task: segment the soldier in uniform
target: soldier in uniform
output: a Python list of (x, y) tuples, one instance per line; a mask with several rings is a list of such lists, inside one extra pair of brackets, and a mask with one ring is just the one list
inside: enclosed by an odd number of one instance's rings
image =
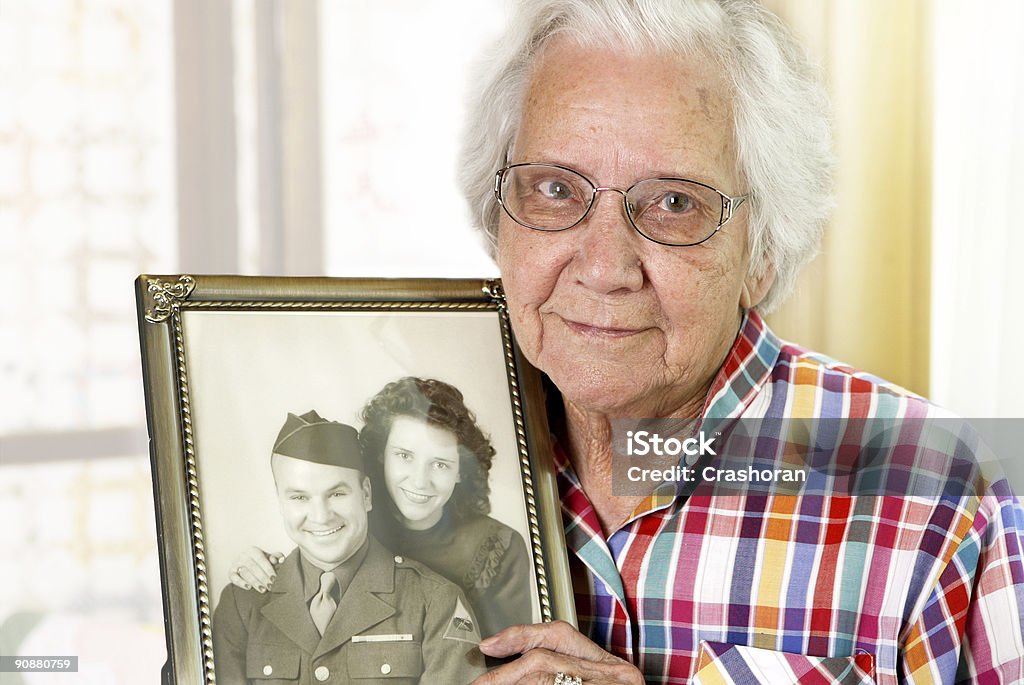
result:
[(290, 414), (276, 441), (270, 461), (286, 531), (297, 546), (283, 562), (268, 593), (227, 585), (213, 615), (214, 661), (219, 683), (384, 683), (465, 684), (484, 671), (477, 645), (480, 639), (477, 624), (459, 587), (420, 564), (392, 554), (367, 533), (371, 493), (354, 427), (322, 419), (313, 411), (301, 416)]

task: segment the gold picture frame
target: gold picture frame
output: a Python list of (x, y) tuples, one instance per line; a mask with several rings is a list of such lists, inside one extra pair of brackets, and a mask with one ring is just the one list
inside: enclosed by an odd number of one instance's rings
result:
[(274, 436), (289, 412), (319, 411), (324, 417), (359, 427), (359, 407), (380, 387), (400, 377), (435, 378), (459, 389), (481, 429), (494, 445), (493, 467), (488, 465), (491, 516), (522, 535), (528, 558), (533, 621), (565, 620), (576, 623), (540, 375), (523, 357), (511, 333), (500, 280), (284, 278), (228, 276), (142, 275), (135, 281), (159, 544), (168, 657), (163, 676), (164, 683), (208, 685), (217, 682), (214, 610), (238, 557), (239, 544), (274, 548), (272, 519), (280, 517), (267, 494), (274, 488), (269, 466)]

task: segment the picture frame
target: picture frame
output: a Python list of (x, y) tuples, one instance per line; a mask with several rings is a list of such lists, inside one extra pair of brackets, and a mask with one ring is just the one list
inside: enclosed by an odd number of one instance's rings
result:
[[(453, 490), (426, 484), (410, 496), (450, 526), (445, 556), (478, 557), (489, 534), (466, 535), (454, 495), (473, 491), (460, 478), (471, 463), (491, 487), (482, 509), (471, 515), (502, 534), (508, 550), (521, 538), (526, 561), (517, 561), (516, 589), (527, 582), (533, 622), (557, 620), (576, 621), (540, 375), (522, 355), (512, 335), (500, 281), (465, 279), (369, 279), (164, 275), (142, 275), (135, 281), (153, 481), (168, 657), (162, 676), (165, 683), (204, 685), (235, 680), (216, 675), (228, 671), (227, 624), (216, 619), (217, 604), (229, 595), (263, 601), (254, 588), (228, 587), (243, 552), (255, 548), (305, 559), (308, 551), (285, 524), (273, 460), (290, 463), (279, 443), (285, 421), (313, 416), (334, 427), (340, 422), (361, 430), (369, 402), (389, 388), (418, 383), (457, 390), (465, 409), (493, 450), (489, 467), (474, 466), (459, 443), (460, 475)], [(367, 538), (385, 537), (396, 568), (407, 566), (436, 583), (448, 583), (443, 560), (431, 567), (402, 552), (414, 535), (407, 530), (417, 513), (407, 515), (386, 456), (364, 457), (375, 469), (364, 478), (373, 487)], [(464, 612), (453, 621), (483, 634), (487, 617), (493, 631), (502, 626), (498, 592), (481, 591), (481, 581), (462, 576), (449, 581), (461, 591), (476, 624)], [(409, 646), (389, 648), (369, 627), (365, 640), (399, 669)], [(427, 558), (442, 542), (410, 550)], [(310, 639), (306, 624), (287, 637)], [(332, 623), (322, 632), (325, 641), (335, 627)], [(264, 676), (275, 666), (268, 656)], [(394, 667), (389, 662), (380, 664), (381, 673)], [(288, 678), (279, 666), (275, 677)]]

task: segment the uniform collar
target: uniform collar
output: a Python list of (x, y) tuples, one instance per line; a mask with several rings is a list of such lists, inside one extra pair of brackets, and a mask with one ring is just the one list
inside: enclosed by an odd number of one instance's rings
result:
[(309, 613), (308, 599), (303, 598), (305, 588), (303, 575), (319, 577), (322, 572), (317, 570), (307, 572), (297, 547), (284, 561), (271, 588), (273, 595), (259, 612), (270, 622), (276, 626), (304, 651), (313, 655), (314, 659), (348, 641), (351, 637), (395, 614), (398, 610), (388, 602), (394, 600), (396, 569), (398, 565), (396, 558), (370, 535), (362, 551), (362, 557), (349, 586), (338, 602), (338, 607), (322, 638), (316, 628)]
[[(367, 554), (369, 544), (367, 539), (353, 555), (332, 570), (338, 581), (338, 597), (344, 595), (356, 573), (361, 566)], [(301, 571), (303, 578), (303, 596), (307, 604), (320, 590), (320, 578), (324, 570), (312, 564), (299, 550)]]

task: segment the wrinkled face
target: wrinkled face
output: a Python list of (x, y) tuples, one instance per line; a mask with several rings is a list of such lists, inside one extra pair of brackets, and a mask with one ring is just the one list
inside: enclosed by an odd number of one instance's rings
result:
[(393, 421), (384, 451), (384, 469), (386, 488), (407, 528), (414, 530), (429, 529), (441, 520), (444, 508), (460, 479), (458, 444), (455, 434), (445, 429), (431, 425), (420, 419), (408, 416), (396, 416)]
[(345, 561), (360, 548), (367, 537), (367, 514), (371, 508), (371, 492), (369, 480), (357, 469), (319, 464), (274, 453), (272, 463), (279, 504), (287, 534), (298, 546), (307, 560), (323, 570), (330, 570)]
[[(628, 223), (620, 193), (603, 192), (585, 222), (562, 232), (541, 232), (520, 226), (502, 212), (497, 254), (514, 330), (527, 358), (551, 377), (570, 407), (616, 415), (651, 416), (699, 412), (709, 386), (737, 334), (742, 306), (753, 306), (763, 295), (765, 284), (745, 282), (748, 266), (746, 205), (708, 241), (693, 247), (666, 247), (644, 239)], [(575, 168), (600, 186), (627, 188), (642, 178), (681, 177), (706, 183), (733, 197), (748, 192), (736, 168), (731, 115), (722, 78), (707, 62), (663, 56), (639, 57), (586, 49), (563, 38), (546, 47), (527, 91), (522, 122), (509, 163), (548, 162)]]

